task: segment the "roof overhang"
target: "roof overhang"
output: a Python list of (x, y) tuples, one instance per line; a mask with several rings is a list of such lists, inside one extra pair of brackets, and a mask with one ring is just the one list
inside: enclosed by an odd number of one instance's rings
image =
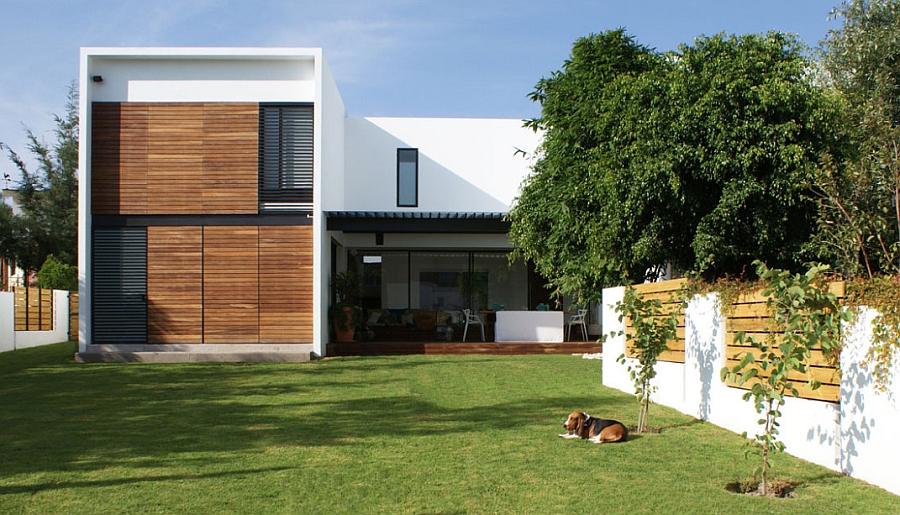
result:
[(352, 233), (452, 233), (475, 234), (508, 234), (510, 224), (505, 219), (505, 213), (489, 212), (418, 212), (414, 211), (404, 212), (362, 211), (324, 211), (327, 221), (327, 229)]

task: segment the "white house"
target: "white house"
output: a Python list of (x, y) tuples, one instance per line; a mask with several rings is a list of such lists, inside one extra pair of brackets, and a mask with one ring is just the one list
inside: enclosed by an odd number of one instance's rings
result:
[(168, 359), (308, 359), (309, 355), (325, 356), (330, 336), (327, 312), (334, 298), (330, 285), (335, 274), (351, 269), (362, 278), (361, 304), (376, 338), (409, 338), (413, 327), (429, 339), (462, 308), (482, 309), (499, 304), (520, 310), (544, 301), (541, 280), (523, 263), (508, 266), (508, 223), (503, 219), (527, 173), (540, 136), (513, 119), (349, 118), (320, 48), (85, 48), (81, 50), (79, 256), (81, 306), (79, 358), (87, 360)]

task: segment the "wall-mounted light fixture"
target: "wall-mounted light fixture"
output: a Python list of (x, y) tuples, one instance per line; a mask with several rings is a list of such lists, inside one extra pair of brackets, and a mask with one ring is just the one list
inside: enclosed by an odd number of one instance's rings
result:
[(93, 75), (92, 77), (92, 81), (96, 83), (104, 82), (103, 81), (103, 77), (100, 75)]

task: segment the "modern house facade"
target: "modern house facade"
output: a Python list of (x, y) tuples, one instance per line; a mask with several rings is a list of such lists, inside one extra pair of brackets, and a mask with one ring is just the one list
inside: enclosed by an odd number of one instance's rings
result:
[(517, 120), (479, 119), (349, 118), (320, 48), (83, 48), (80, 67), (80, 141), (79, 268), (80, 289), (79, 356), (86, 360), (170, 359), (175, 360), (301, 360), (324, 355), (331, 336), (327, 310), (336, 298), (331, 286), (335, 274), (349, 270), (361, 277), (360, 299), (372, 337), (400, 338), (397, 327), (422, 327), (422, 314), (433, 313), (419, 337), (432, 338), (436, 326), (451, 326), (460, 308), (483, 309), (498, 305), (521, 310), (544, 300), (541, 282), (525, 264), (510, 261), (505, 215), (527, 173), (540, 137)]

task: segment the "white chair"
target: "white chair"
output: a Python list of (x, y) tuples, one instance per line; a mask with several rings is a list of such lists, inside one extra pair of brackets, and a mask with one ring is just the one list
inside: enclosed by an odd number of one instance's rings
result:
[(568, 333), (567, 340), (571, 341), (571, 331), (573, 325), (577, 325), (581, 327), (585, 342), (588, 340), (588, 335), (586, 325), (586, 316), (589, 310), (585, 309), (579, 309), (576, 314), (571, 316), (567, 323)]
[(463, 342), (465, 342), (469, 325), (476, 325), (480, 326), (481, 332), (481, 338), (483, 342), (485, 341), (484, 324), (478, 315), (473, 313), (468, 309), (464, 309), (463, 311), (465, 319), (465, 326), (463, 336)]

